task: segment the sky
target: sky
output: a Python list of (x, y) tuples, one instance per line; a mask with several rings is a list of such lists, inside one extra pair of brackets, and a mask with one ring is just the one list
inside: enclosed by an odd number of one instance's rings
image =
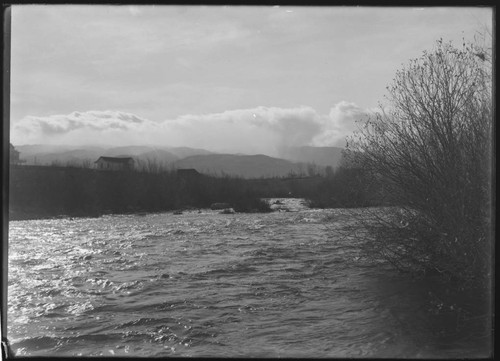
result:
[(222, 152), (277, 155), (287, 146), (345, 146), (345, 137), (356, 129), (356, 122), (377, 108), (398, 69), (434, 46), (439, 38), (461, 46), (463, 38), (471, 42), (484, 28), (492, 29), (492, 9), (476, 7), (433, 7), (427, 8), (393, 7), (195, 6), (125, 5), (14, 5), (12, 9), (11, 67), (11, 142), (15, 145), (42, 144), (118, 146), (125, 145), (188, 146)]

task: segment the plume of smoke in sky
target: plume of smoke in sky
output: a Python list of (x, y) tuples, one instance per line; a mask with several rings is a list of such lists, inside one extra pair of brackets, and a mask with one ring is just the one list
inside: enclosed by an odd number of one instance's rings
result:
[(356, 129), (355, 120), (363, 118), (369, 111), (344, 101), (335, 105), (327, 115), (322, 115), (312, 108), (305, 106), (294, 108), (260, 107), (249, 109), (230, 110), (220, 113), (181, 116), (175, 119), (155, 122), (136, 115), (117, 111), (96, 111), (76, 112), (66, 115), (54, 115), (42, 117), (29, 116), (11, 124), (11, 139), (14, 145), (31, 144), (91, 145), (112, 146), (134, 145), (183, 146), (201, 148), (217, 152), (232, 153), (280, 155), (289, 147), (306, 145), (321, 146), (344, 146), (346, 136)]
[(364, 121), (374, 110), (363, 109), (359, 107), (354, 103), (343, 101), (336, 104), (330, 111), (321, 133), (317, 134), (312, 141), (310, 145), (319, 146), (331, 146), (344, 147), (346, 143), (346, 137), (357, 129), (357, 121)]

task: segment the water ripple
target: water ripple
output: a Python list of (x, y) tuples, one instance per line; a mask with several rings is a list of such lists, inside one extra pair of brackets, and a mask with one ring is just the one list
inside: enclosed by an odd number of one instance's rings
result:
[[(423, 349), (432, 354), (432, 348), (416, 335), (426, 328), (415, 311), (419, 308), (418, 297), (405, 297), (410, 292), (416, 293), (417, 288), (385, 270), (366, 263), (359, 253), (359, 245), (355, 240), (341, 237), (341, 230), (352, 223), (346, 210), (307, 210), (296, 200), (292, 212), (223, 215), (210, 211), (173, 216), (170, 212), (138, 216), (131, 215), (69, 220), (10, 221), (8, 333), (15, 355), (96, 356), (136, 356), (165, 357), (171, 356), (270, 357), (347, 357), (422, 356)], [(404, 327), (400, 321), (402, 311), (414, 328)]]

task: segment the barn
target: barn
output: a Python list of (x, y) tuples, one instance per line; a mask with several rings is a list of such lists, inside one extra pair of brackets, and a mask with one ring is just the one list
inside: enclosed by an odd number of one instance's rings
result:
[(101, 156), (95, 163), (97, 169), (102, 170), (111, 170), (115, 171), (122, 170), (130, 170), (134, 168), (134, 159), (130, 157), (111, 157)]

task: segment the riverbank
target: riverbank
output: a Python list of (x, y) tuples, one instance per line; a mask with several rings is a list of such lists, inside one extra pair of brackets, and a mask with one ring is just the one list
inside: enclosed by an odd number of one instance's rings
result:
[[(55, 219), (65, 219), (88, 218), (98, 218), (110, 215), (135, 215), (142, 216), (158, 214), (171, 213), (175, 215), (179, 215), (193, 213), (219, 213), (224, 214), (225, 210), (227, 214), (231, 214), (225, 209), (217, 211), (213, 211), (209, 208), (182, 207), (177, 209), (171, 209), (160, 211), (151, 211), (137, 210), (125, 212), (104, 212), (95, 214), (78, 212), (74, 213), (53, 215), (43, 214), (43, 211), (35, 212), (15, 211), (9, 210), (9, 220), (12, 221), (34, 220)], [(256, 209), (252, 209), (247, 211), (240, 211), (238, 212), (234, 211), (234, 213), (265, 213), (274, 211), (278, 211), (271, 208), (271, 210), (260, 211)], [(228, 209), (234, 209), (230, 206)]]
[(209, 208), (214, 203), (225, 203), (236, 212), (252, 213), (272, 211), (271, 206), (261, 198), (282, 197), (310, 197), (324, 179), (320, 177), (251, 179), (231, 177), (217, 177), (200, 174), (192, 176), (186, 176), (173, 171), (154, 173), (131, 171), (101, 171), (93, 169), (70, 167), (13, 165), (10, 169), (9, 196), (9, 220), (18, 220), (81, 217), (97, 217), (108, 214), (130, 214), (162, 212)]
[(250, 209), (246, 211), (236, 211), (229, 203), (225, 209), (214, 210), (209, 207), (199, 208), (187, 206), (176, 209), (149, 212), (147, 211), (137, 210), (125, 212), (115, 213), (109, 211), (96, 214), (77, 212), (70, 214), (46, 215), (41, 210), (37, 212), (16, 211), (10, 210), (8, 219), (12, 221), (46, 219), (63, 219), (86, 218), (97, 218), (108, 215), (135, 215), (142, 216), (158, 214), (169, 212), (175, 215), (180, 215), (194, 213), (211, 213), (232, 214), (226, 210), (234, 210), (234, 213), (257, 213), (280, 212), (296, 212), (309, 208), (308, 203), (305, 199), (299, 198), (263, 198), (258, 200), (265, 205), (263, 210), (255, 209)]

